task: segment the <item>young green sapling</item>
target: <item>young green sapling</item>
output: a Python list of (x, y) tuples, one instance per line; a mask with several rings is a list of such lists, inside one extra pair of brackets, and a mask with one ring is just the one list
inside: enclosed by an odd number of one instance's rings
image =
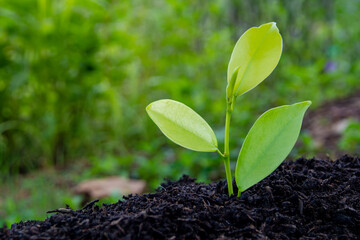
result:
[[(251, 28), (242, 35), (234, 47), (227, 70), (227, 79), (226, 98), (227, 104), (225, 126), (224, 153), (219, 150), (216, 136), (212, 129), (203, 118), (187, 106), (174, 100), (164, 99), (156, 101), (148, 105), (146, 109), (149, 116), (166, 136), (175, 143), (191, 150), (207, 152), (218, 152), (224, 161), (229, 196), (233, 195), (232, 179), (231, 175), (229, 149), (229, 131), (230, 121), (236, 98), (254, 88), (266, 78), (274, 69), (279, 62), (282, 51), (282, 39), (276, 24), (272, 22)], [(299, 103), (272, 108), (260, 116), (253, 125), (246, 137), (238, 157), (235, 172), (235, 178), (238, 189), (238, 196), (247, 189), (263, 179), (275, 170), (287, 156), (295, 144), (300, 132), (302, 122), (305, 112), (310, 105), (310, 100)]]

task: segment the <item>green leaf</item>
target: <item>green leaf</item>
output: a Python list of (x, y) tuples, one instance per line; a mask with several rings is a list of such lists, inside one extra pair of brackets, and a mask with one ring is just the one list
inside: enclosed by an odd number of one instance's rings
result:
[(208, 152), (218, 151), (217, 150), (218, 143), (214, 132), (204, 119), (193, 110), (182, 103), (173, 100), (163, 99), (154, 102), (147, 106), (146, 110), (149, 116), (166, 136), (175, 143), (186, 148), (197, 151)]
[(256, 86), (263, 81), (266, 77), (270, 75), (278, 63), (282, 52), (282, 39), (275, 22), (264, 24), (259, 27), (253, 27), (246, 31), (240, 38), (234, 47), (228, 67), (227, 73), (229, 82), (234, 70), (239, 66), (241, 66), (235, 84), (235, 92), (236, 96), (242, 95)]
[(275, 170), (287, 156), (295, 144), (300, 132), (302, 122), (305, 112), (311, 104), (310, 100), (291, 105), (287, 105), (274, 108), (267, 111), (262, 115), (256, 121), (246, 137), (238, 158), (236, 167), (235, 176), (236, 181), (239, 191), (239, 193), (244, 191), (250, 187), (263, 179)]

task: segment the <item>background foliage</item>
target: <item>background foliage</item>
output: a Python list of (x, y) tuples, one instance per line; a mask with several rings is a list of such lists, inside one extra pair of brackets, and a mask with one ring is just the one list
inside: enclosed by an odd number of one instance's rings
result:
[[(215, 154), (196, 153), (179, 148), (163, 137), (145, 113), (145, 108), (148, 103), (161, 98), (170, 98), (183, 102), (201, 114), (214, 128), (221, 143), (223, 136), (226, 77), (227, 66), (233, 46), (238, 38), (246, 29), (271, 21), (276, 21), (284, 40), (283, 54), (278, 66), (269, 78), (260, 85), (256, 91), (252, 91), (239, 98), (234, 114), (231, 132), (232, 158), (236, 158), (243, 139), (255, 119), (269, 107), (312, 99), (314, 108), (326, 100), (346, 95), (358, 89), (360, 72), (360, 28), (354, 26), (360, 19), (360, 0), (349, 1), (331, 0), (324, 1), (284, 0), (273, 1), (229, 0), (199, 1), (181, 0), (127, 1), (105, 0), (0, 0), (0, 178), (3, 183), (7, 183), (20, 173), (28, 173), (34, 170), (68, 166), (80, 160), (89, 164), (76, 180), (112, 174), (147, 180), (151, 188), (156, 187), (165, 176), (175, 178), (185, 173), (203, 180), (215, 179), (223, 176), (222, 163)], [(15, 210), (11, 207), (4, 207), (0, 214), (10, 216)], [(294, 157), (306, 153), (307, 148), (294, 150)], [(343, 140), (342, 146), (354, 146), (347, 143), (355, 137), (349, 136)], [(0, 196), (0, 206), (7, 206), (4, 202), (12, 202)], [(305, 132), (304, 142), (311, 142)]]

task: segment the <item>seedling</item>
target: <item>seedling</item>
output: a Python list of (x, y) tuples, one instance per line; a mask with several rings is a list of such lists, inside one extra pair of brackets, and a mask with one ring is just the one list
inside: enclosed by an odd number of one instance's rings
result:
[[(227, 104), (225, 126), (224, 152), (220, 151), (215, 133), (203, 118), (190, 108), (182, 103), (168, 99), (159, 100), (148, 105), (146, 109), (149, 116), (166, 136), (176, 144), (195, 151), (210, 152), (218, 152), (224, 161), (229, 196), (233, 195), (232, 179), (231, 175), (229, 149), (229, 133), (230, 121), (236, 98), (254, 88), (266, 78), (274, 69), (279, 62), (282, 51), (282, 38), (275, 23), (271, 22), (260, 26), (251, 28), (244, 33), (237, 42), (234, 48), (228, 65), (227, 78), (226, 98)], [(235, 178), (238, 189), (238, 198), (247, 189), (263, 179), (275, 170), (287, 156), (295, 144), (300, 132), (302, 122), (305, 112), (311, 104), (311, 100), (290, 105), (286, 105), (270, 109), (261, 115), (254, 124), (246, 137), (238, 157), (235, 172)]]

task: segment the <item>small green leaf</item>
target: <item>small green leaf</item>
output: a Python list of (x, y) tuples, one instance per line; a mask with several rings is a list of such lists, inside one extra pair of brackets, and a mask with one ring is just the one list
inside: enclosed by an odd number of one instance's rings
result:
[(275, 170), (287, 156), (295, 144), (299, 134), (305, 112), (311, 104), (310, 100), (291, 105), (287, 105), (274, 108), (267, 111), (262, 115), (256, 121), (246, 137), (238, 158), (236, 167), (235, 176), (236, 181), (239, 191), (239, 193), (244, 191), (250, 187), (263, 179)]
[(254, 27), (249, 29), (240, 37), (233, 50), (228, 67), (228, 83), (234, 71), (239, 66), (241, 66), (235, 84), (235, 95), (238, 96), (243, 94), (255, 87), (260, 83), (268, 76), (269, 76), (279, 62), (282, 51), (282, 39), (275, 22), (264, 24), (259, 27)]
[(240, 66), (238, 66), (234, 71), (231, 78), (230, 83), (229, 81), (228, 85), (226, 89), (226, 94), (227, 98), (229, 98), (233, 97), (234, 92), (234, 88), (236, 80)]
[(154, 102), (148, 105), (146, 109), (149, 116), (166, 136), (175, 143), (186, 148), (197, 151), (208, 152), (218, 151), (217, 145), (218, 146), (217, 140), (214, 132), (204, 119), (193, 110), (182, 103), (173, 100), (163, 99)]

